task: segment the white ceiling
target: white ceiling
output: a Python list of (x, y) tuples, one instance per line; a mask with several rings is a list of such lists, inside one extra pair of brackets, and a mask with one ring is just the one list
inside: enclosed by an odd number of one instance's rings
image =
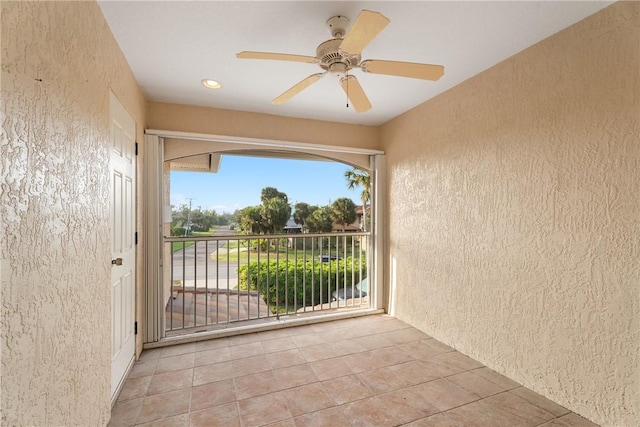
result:
[[(379, 125), (439, 94), (524, 49), (612, 3), (603, 1), (470, 2), (436, 1), (173, 1), (100, 1), (100, 6), (144, 93), (149, 100), (368, 125)], [(346, 106), (346, 97), (337, 81), (329, 77), (322, 79), (283, 105), (273, 106), (271, 100), (302, 79), (322, 70), (315, 64), (260, 60), (236, 59), (235, 53), (245, 50), (300, 54), (314, 56), (317, 45), (331, 37), (325, 25), (326, 20), (335, 15), (345, 15), (353, 22), (361, 9), (377, 10), (392, 21), (362, 52), (362, 59), (380, 59), (445, 65), (445, 75), (436, 82), (382, 75), (366, 74), (358, 69), (353, 70), (373, 105), (367, 113), (357, 113)], [(205, 89), (200, 83), (206, 77), (222, 82), (223, 88), (216, 90)]]

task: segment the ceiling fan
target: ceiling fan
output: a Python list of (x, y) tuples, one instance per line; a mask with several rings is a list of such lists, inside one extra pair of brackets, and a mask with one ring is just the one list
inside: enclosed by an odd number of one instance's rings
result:
[(316, 57), (301, 55), (264, 52), (244, 51), (236, 54), (237, 58), (275, 60), (312, 63), (317, 64), (325, 71), (320, 73), (312, 74), (290, 88), (274, 99), (272, 103), (276, 105), (282, 104), (329, 73), (337, 75), (341, 85), (351, 103), (357, 112), (366, 112), (371, 108), (371, 104), (360, 84), (355, 76), (348, 73), (352, 68), (360, 68), (363, 72), (421, 79), (436, 81), (444, 74), (444, 66), (438, 65), (372, 59), (361, 61), (361, 51), (390, 23), (389, 19), (377, 12), (362, 9), (349, 31), (345, 31), (349, 23), (349, 19), (343, 16), (333, 16), (326, 22), (333, 38), (323, 42), (316, 48)]

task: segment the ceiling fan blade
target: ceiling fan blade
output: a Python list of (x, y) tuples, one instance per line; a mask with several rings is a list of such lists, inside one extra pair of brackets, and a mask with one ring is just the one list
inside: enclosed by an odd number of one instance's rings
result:
[(324, 76), (324, 73), (318, 73), (307, 77), (283, 93), (272, 101), (272, 104), (277, 105), (283, 104), (291, 98), (317, 81)]
[(353, 105), (355, 111), (359, 113), (368, 111), (371, 107), (371, 104), (364, 91), (358, 81), (356, 77), (352, 75), (344, 76), (340, 81), (341, 85), (347, 96)]
[(339, 49), (344, 53), (355, 56), (361, 53), (365, 46), (371, 42), (377, 35), (391, 21), (380, 13), (367, 10), (362, 10), (357, 17), (355, 21), (345, 35)]
[(382, 74), (396, 76), (408, 77), (420, 79), (436, 81), (444, 74), (444, 67), (440, 65), (436, 65), (395, 61), (375, 60), (365, 60), (360, 65), (361, 69), (365, 72), (376, 74)]
[(291, 61), (296, 62), (315, 63), (317, 58), (309, 56), (290, 54), (263, 52), (243, 51), (236, 54), (236, 58), (247, 59), (255, 59), (274, 60)]

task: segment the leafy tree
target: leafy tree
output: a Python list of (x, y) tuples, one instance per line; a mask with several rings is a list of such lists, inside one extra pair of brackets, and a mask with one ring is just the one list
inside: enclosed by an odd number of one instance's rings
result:
[(190, 222), (194, 231), (200, 231), (205, 232), (210, 230), (213, 226), (218, 224), (218, 217), (215, 210), (203, 210), (199, 207), (190, 211)]
[(277, 233), (282, 232), (291, 214), (291, 207), (284, 199), (275, 197), (277, 198), (271, 198), (263, 202), (260, 212), (262, 217), (266, 232)]
[(189, 206), (186, 204), (182, 204), (178, 207), (174, 206), (176, 205), (171, 205), (172, 211), (172, 225), (175, 227), (183, 227), (187, 221), (189, 214)]
[(356, 219), (355, 204), (351, 199), (342, 197), (338, 199), (333, 202), (330, 208), (330, 215), (331, 219), (337, 223), (342, 225), (343, 232), (346, 226), (353, 223)]
[(286, 203), (288, 203), (288, 196), (284, 193), (279, 191), (273, 187), (266, 187), (261, 190), (261, 201), (263, 204), (270, 199), (277, 198), (282, 200)]
[(360, 170), (362, 169), (353, 168), (353, 169), (345, 172), (345, 177), (349, 189), (354, 189), (357, 187), (362, 187), (361, 200), (363, 203), (363, 212), (362, 227), (363, 231), (366, 231), (366, 223), (367, 225), (366, 216), (367, 204), (370, 200), (370, 175), (368, 171)]
[(324, 207), (320, 207), (314, 210), (307, 218), (306, 225), (310, 232), (315, 233), (332, 232), (332, 220), (330, 215), (330, 211), (329, 207)]
[(264, 187), (261, 192), (261, 198), (262, 204), (258, 206), (250, 206), (235, 212), (236, 221), (242, 231), (246, 234), (263, 234), (268, 232), (273, 233), (282, 232), (291, 214), (291, 206), (287, 203), (288, 198), (286, 194), (279, 191), (275, 188), (271, 187)]
[(301, 202), (296, 204), (294, 209), (293, 218), (296, 224), (300, 225), (304, 228), (306, 224), (306, 221), (310, 214), (318, 207), (312, 206), (303, 202)]
[(264, 232), (265, 228), (261, 211), (261, 206), (248, 206), (237, 212), (236, 217), (236, 221), (241, 230), (246, 234), (260, 234)]

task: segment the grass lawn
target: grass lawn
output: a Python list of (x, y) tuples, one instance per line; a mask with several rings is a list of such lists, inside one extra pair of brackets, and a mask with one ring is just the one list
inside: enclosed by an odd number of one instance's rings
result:
[[(253, 262), (267, 262), (267, 252), (261, 250), (258, 257), (258, 251), (253, 250), (248, 251), (246, 247), (242, 247), (238, 248), (237, 242), (230, 242), (228, 251), (226, 245), (218, 250), (217, 252), (211, 255), (211, 259), (216, 260), (220, 263), (228, 263), (232, 266), (243, 266)], [(308, 248), (306, 250), (298, 249), (297, 251), (290, 248), (288, 260), (293, 261), (296, 259), (301, 260), (312, 261), (314, 258), (316, 262), (320, 262), (320, 253), (316, 247), (313, 251)], [(269, 255), (269, 261), (287, 261), (286, 248), (281, 248), (278, 257), (276, 255), (276, 250), (271, 247)], [(331, 249), (331, 255), (336, 255), (335, 249)], [(343, 253), (339, 253), (338, 256), (342, 257)], [(329, 253), (326, 248), (324, 254)]]

